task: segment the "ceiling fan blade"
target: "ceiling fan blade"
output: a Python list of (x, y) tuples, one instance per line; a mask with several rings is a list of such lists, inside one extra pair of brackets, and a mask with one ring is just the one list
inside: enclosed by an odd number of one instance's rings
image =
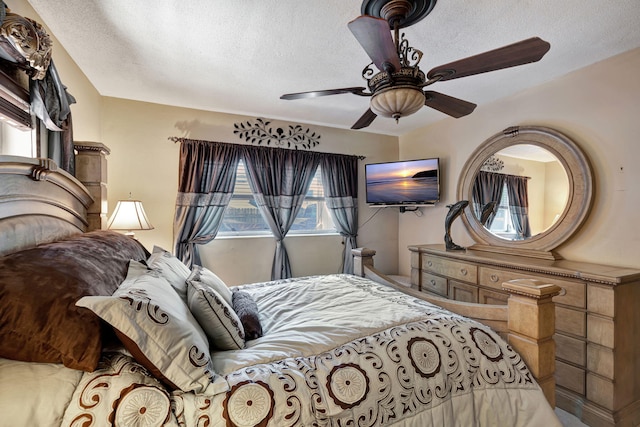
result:
[(425, 91), (425, 105), (455, 118), (459, 118), (472, 113), (476, 107), (476, 104), (434, 91)]
[(439, 75), (442, 75), (441, 81), (449, 80), (511, 67), (539, 61), (548, 51), (551, 48), (549, 43), (537, 37), (533, 37), (513, 44), (436, 67), (428, 72), (427, 77), (431, 79)]
[(371, 109), (368, 109), (358, 120), (351, 128), (352, 129), (361, 129), (366, 127), (370, 125), (377, 116)]
[(370, 95), (363, 92), (367, 89), (364, 87), (351, 87), (347, 88), (344, 88), (325, 90), (304, 92), (287, 94), (282, 95), (279, 99), (292, 100), (306, 98), (311, 98), (330, 95), (341, 94), (346, 93), (350, 93), (363, 96), (367, 96)]
[(388, 64), (394, 67), (394, 70), (400, 70), (401, 66), (397, 50), (388, 23), (385, 19), (378, 18), (366, 15), (363, 15), (348, 23), (348, 27), (377, 68), (382, 71), (387, 71)]

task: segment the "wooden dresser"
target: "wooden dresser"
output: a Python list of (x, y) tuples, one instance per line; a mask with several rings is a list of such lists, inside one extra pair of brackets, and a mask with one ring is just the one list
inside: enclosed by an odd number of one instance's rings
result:
[(553, 299), (556, 304), (556, 362), (557, 406), (575, 415), (591, 426), (640, 426), (640, 270), (561, 260), (547, 260), (473, 250), (459, 251), (446, 251), (443, 245), (418, 245), (409, 247), (411, 254), (411, 286), (419, 290), (461, 301), (490, 304), (505, 304), (508, 296), (501, 288), (503, 282), (518, 278), (536, 278), (562, 287), (562, 293)]

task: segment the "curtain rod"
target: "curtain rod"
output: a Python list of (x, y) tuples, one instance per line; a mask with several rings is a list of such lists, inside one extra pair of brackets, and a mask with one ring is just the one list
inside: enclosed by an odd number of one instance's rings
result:
[(504, 173), (492, 171), (487, 171), (481, 170), (478, 172), (482, 172), (492, 174), (498, 174), (506, 176), (516, 177), (520, 178), (531, 179), (531, 177), (511, 174)]
[[(214, 141), (194, 139), (172, 136), (167, 139), (175, 143), (180, 142), (201, 142), (219, 144), (228, 144), (249, 146), (253, 146), (248, 144), (241, 144), (225, 142)], [(352, 156), (356, 157), (360, 160), (366, 159), (366, 157), (361, 155), (357, 155), (340, 153), (324, 153), (326, 154)], [(256, 148), (269, 149), (282, 149), (286, 150), (288, 148), (274, 147), (258, 147), (254, 146)], [(289, 149), (287, 150), (297, 151), (305, 151), (296, 149), (295, 150)], [(317, 153), (322, 153), (321, 151)]]

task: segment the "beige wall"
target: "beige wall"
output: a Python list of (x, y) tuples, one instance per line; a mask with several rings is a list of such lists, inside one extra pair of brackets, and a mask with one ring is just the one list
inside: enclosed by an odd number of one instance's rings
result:
[[(399, 263), (402, 274), (410, 274), (408, 244), (443, 243), (445, 205), (455, 202), (458, 178), (466, 158), (486, 139), (511, 125), (538, 125), (554, 128), (572, 138), (584, 151), (592, 163), (595, 179), (595, 192), (594, 203), (589, 217), (577, 235), (560, 247), (558, 251), (565, 259), (633, 267), (640, 267), (640, 229), (637, 225), (637, 213), (640, 209), (640, 168), (636, 165), (640, 159), (638, 100), (640, 96), (640, 48), (572, 73), (556, 80), (491, 104), (478, 106), (474, 113), (461, 119), (446, 119), (400, 138), (400, 158), (405, 159), (429, 156), (441, 156), (444, 165), (442, 202), (432, 209), (425, 209), (422, 218), (407, 214), (400, 216), (399, 237)], [(455, 243), (466, 245), (474, 243), (459, 220), (453, 226), (452, 233)], [(446, 92), (446, 82), (435, 88)], [(481, 77), (474, 77), (481, 85)]]
[[(110, 98), (103, 98), (102, 125), (103, 142), (112, 150), (108, 158), (109, 182), (109, 206), (113, 207), (118, 199), (127, 198), (130, 192), (134, 198), (142, 200), (154, 230), (137, 232), (137, 237), (150, 250), (155, 244), (171, 250), (174, 207), (177, 188), (179, 145), (168, 140), (171, 135), (222, 142), (243, 143), (233, 132), (235, 123), (250, 120), (254, 118)], [(320, 143), (313, 150), (367, 156), (361, 163), (359, 182), (359, 220), (362, 227), (359, 232), (358, 244), (379, 250), (378, 265), (388, 273), (397, 271), (397, 247), (398, 210), (382, 209), (370, 222), (364, 223), (378, 210), (367, 207), (364, 201), (364, 163), (398, 159), (398, 138), (338, 129), (310, 126), (321, 135)], [(271, 237), (219, 239), (202, 248), (202, 263), (213, 270), (230, 285), (269, 280), (274, 249), (274, 241)], [(291, 259), (293, 275), (299, 276), (339, 272), (342, 245), (340, 236), (323, 237), (288, 237), (285, 241)], [(287, 127), (287, 123), (273, 121), (274, 125)]]

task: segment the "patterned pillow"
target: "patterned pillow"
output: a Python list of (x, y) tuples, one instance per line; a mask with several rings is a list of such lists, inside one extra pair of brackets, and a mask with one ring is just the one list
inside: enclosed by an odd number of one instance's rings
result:
[(190, 269), (176, 257), (169, 252), (157, 246), (154, 246), (153, 251), (147, 262), (150, 268), (159, 271), (173, 287), (184, 302), (187, 302), (186, 289), (186, 280), (191, 273)]
[(232, 350), (244, 348), (244, 331), (241, 321), (233, 310), (231, 304), (227, 303), (226, 299), (210, 286), (211, 282), (209, 274), (202, 274), (205, 269), (196, 265), (191, 275), (187, 280), (187, 296), (188, 306), (193, 315), (197, 320), (209, 339), (209, 344), (213, 347), (220, 350)]
[(172, 388), (199, 393), (214, 394), (228, 390), (226, 380), (213, 372), (206, 336), (183, 302), (164, 277), (154, 270), (147, 270), (143, 264), (132, 261), (126, 279), (111, 297), (96, 296), (82, 298), (75, 304), (91, 310), (114, 328), (126, 347), (139, 362)]
[(239, 290), (234, 290), (232, 296), (233, 308), (240, 320), (243, 326), (245, 333), (245, 340), (252, 340), (264, 336), (259, 318), (258, 308), (256, 303), (250, 294), (245, 291)]

